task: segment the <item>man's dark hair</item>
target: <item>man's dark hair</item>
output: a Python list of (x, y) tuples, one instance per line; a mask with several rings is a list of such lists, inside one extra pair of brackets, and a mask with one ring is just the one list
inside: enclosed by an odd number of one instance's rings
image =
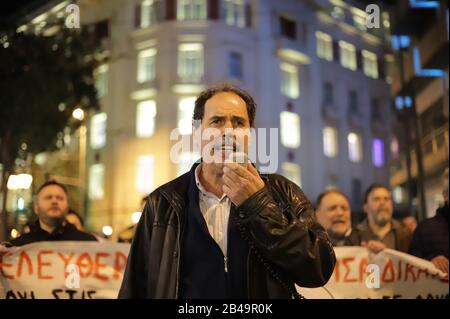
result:
[(388, 190), (390, 193), (390, 189), (384, 185), (379, 183), (372, 183), (367, 189), (364, 194), (364, 199), (363, 203), (366, 204), (368, 200), (370, 193), (376, 189), (381, 188)]
[(62, 184), (54, 180), (49, 180), (45, 182), (38, 188), (36, 195), (37, 194), (39, 194), (41, 190), (48, 186), (53, 185), (59, 186), (65, 193), (67, 195), (68, 195), (68, 191), (65, 185)]
[(200, 94), (196, 100), (193, 115), (193, 120), (202, 120), (204, 115), (205, 105), (207, 101), (215, 95), (222, 92), (230, 92), (235, 94), (242, 98), (246, 104), (248, 116), (249, 117), (250, 127), (253, 127), (256, 114), (256, 104), (255, 102), (249, 93), (242, 89), (227, 83), (225, 83), (207, 89)]
[(322, 201), (325, 196), (332, 193), (336, 193), (342, 195), (350, 204), (350, 201), (347, 195), (340, 191), (341, 190), (335, 189), (331, 189), (327, 190), (318, 195), (318, 196), (316, 200), (316, 208), (315, 206), (316, 210), (320, 205)]
[(66, 215), (72, 215), (76, 216), (79, 220), (81, 225), (84, 227), (84, 218), (83, 220), (82, 216), (72, 209), (69, 208), (68, 214)]

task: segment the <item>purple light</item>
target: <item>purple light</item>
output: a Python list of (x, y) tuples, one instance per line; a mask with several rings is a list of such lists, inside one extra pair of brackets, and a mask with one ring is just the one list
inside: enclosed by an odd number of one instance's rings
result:
[(380, 139), (374, 139), (372, 145), (372, 156), (373, 164), (377, 167), (382, 167), (384, 164), (384, 142)]

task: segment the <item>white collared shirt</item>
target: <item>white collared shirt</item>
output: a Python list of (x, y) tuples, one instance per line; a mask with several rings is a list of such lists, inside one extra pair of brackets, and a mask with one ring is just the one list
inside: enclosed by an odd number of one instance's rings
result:
[(199, 190), (199, 206), (210, 234), (219, 246), (226, 257), (227, 255), (227, 246), (228, 224), (231, 207), (231, 200), (224, 194), (220, 199), (214, 194), (207, 191), (200, 182), (199, 175), (201, 165), (198, 165), (195, 170), (195, 176), (196, 184)]

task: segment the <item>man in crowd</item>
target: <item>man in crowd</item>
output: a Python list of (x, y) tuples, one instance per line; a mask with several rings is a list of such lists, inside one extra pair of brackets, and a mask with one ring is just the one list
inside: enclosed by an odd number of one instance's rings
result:
[(34, 211), (37, 215), (38, 219), (35, 225), (29, 233), (24, 234), (8, 243), (13, 246), (20, 246), (34, 242), (45, 241), (97, 241), (94, 236), (78, 230), (75, 226), (66, 220), (69, 209), (67, 188), (64, 185), (52, 180), (46, 182), (40, 186), (37, 192), (33, 206)]
[(433, 217), (422, 221), (415, 230), (409, 251), (410, 254), (429, 260), (439, 269), (447, 274), (449, 270), (449, 188), (449, 172), (447, 167), (443, 175), (444, 183), (443, 195), (444, 199), (444, 205), (436, 210), (436, 215)]
[(356, 229), (352, 228), (351, 221), (351, 210), (348, 198), (345, 194), (338, 190), (327, 190), (319, 195), (316, 202), (316, 209), (315, 214), (318, 221), (327, 232), (333, 246), (359, 246), (361, 243), (361, 233)]
[(409, 245), (411, 240), (411, 232), (399, 221), (393, 219), (393, 205), (391, 192), (388, 188), (381, 184), (373, 184), (365, 191), (363, 211), (367, 214), (367, 218), (357, 227), (361, 232), (363, 243), (368, 243), (372, 240), (372, 245), (377, 245), (376, 250), (380, 250), (386, 247), (404, 252), (408, 252)]
[(312, 206), (300, 188), (288, 180), (278, 175), (260, 175), (251, 162), (229, 163), (224, 162), (238, 150), (248, 155), (248, 138), (242, 144), (238, 143), (238, 132), (248, 132), (254, 125), (256, 105), (252, 97), (241, 89), (226, 84), (203, 91), (195, 102), (194, 115), (194, 133), (207, 130), (214, 133), (201, 140), (202, 162), (194, 164), (189, 172), (157, 189), (150, 195), (140, 220), (131, 246), (126, 269), (118, 298), (290, 298), (299, 297), (294, 284), (306, 287), (316, 287), (324, 285), (332, 274), (335, 263), (334, 251), (325, 231), (314, 219)]

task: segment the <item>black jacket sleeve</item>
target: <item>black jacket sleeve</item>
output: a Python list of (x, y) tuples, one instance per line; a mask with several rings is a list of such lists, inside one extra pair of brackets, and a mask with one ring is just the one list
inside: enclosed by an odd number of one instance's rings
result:
[[(325, 285), (332, 274), (336, 260), (333, 248), (324, 229), (315, 221), (312, 206), (300, 188), (297, 185), (278, 175), (274, 182), (266, 183), (265, 187), (257, 192), (237, 207), (239, 220), (248, 226), (250, 237), (261, 254), (285, 273), (294, 282), (300, 286), (307, 287), (317, 287)], [(279, 190), (278, 194), (283, 196), (287, 206), (282, 207), (273, 199), (271, 189), (275, 187), (269, 185), (274, 183)]]
[(150, 240), (152, 232), (152, 227), (154, 216), (154, 212), (150, 206), (151, 201), (147, 201), (140, 219), (137, 225), (136, 231), (130, 249), (126, 267), (120, 290), (119, 289), (118, 299), (149, 298), (147, 289), (149, 264)]

